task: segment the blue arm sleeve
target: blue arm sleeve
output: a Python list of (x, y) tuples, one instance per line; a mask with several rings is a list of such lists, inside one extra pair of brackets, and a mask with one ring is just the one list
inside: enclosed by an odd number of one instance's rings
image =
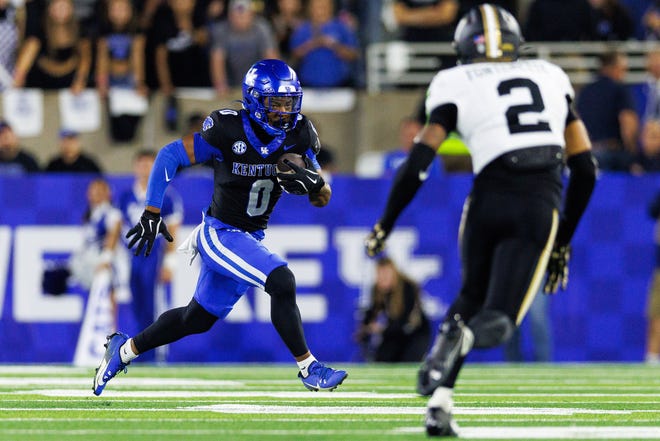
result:
[(197, 163), (201, 163), (213, 158), (214, 157), (218, 158), (218, 160), (223, 161), (222, 152), (217, 148), (207, 142), (197, 131), (194, 135), (194, 147), (195, 159)]
[(321, 168), (316, 158), (316, 154), (314, 152), (312, 148), (311, 148), (306, 151), (306, 155), (310, 160), (313, 167), (317, 170)]
[(160, 209), (162, 206), (165, 190), (170, 181), (173, 179), (178, 169), (182, 167), (187, 167), (191, 165), (182, 140), (180, 139), (165, 146), (159, 151), (151, 171), (147, 188), (146, 201), (146, 205), (155, 207)]

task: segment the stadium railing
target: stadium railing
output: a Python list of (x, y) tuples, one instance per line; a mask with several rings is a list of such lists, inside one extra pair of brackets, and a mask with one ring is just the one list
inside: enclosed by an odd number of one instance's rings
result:
[[(367, 50), (367, 88), (370, 93), (378, 93), (384, 90), (402, 87), (426, 87), (437, 71), (442, 68), (443, 60), (448, 62), (456, 57), (451, 43), (408, 43), (399, 41), (370, 44)], [(628, 54), (629, 72), (625, 80), (629, 85), (645, 81), (646, 55), (653, 50), (660, 50), (660, 43), (648, 41), (623, 41), (621, 42), (580, 42), (542, 43), (530, 42), (523, 45), (521, 52), (522, 58), (542, 58), (557, 64), (565, 70), (574, 86), (578, 87), (590, 81), (599, 66), (598, 56), (614, 48)]]

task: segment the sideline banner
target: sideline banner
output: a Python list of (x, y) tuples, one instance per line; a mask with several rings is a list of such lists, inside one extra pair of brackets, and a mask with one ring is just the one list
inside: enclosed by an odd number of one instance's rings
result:
[(87, 301), (87, 305), (78, 338), (73, 362), (74, 366), (97, 367), (105, 352), (106, 336), (112, 333), (114, 329), (113, 309), (111, 299), (111, 273), (107, 268), (94, 275)]
[[(648, 285), (654, 266), (653, 222), (646, 214), (646, 206), (660, 186), (658, 175), (635, 177), (605, 174), (599, 179), (592, 202), (574, 240), (569, 290), (550, 298), (555, 361), (634, 361), (643, 359), (646, 325), (644, 313)], [(46, 295), (40, 286), (43, 270), (48, 261), (66, 259), (81, 243), (80, 227), (85, 207), (85, 190), (92, 177), (43, 175), (27, 177), (0, 177), (0, 310), (0, 362), (73, 363), (76, 345), (90, 302), (88, 293), (74, 287), (61, 296)], [(391, 182), (383, 180), (369, 180), (340, 176), (333, 178), (333, 197), (327, 208), (313, 208), (305, 197), (283, 194), (266, 233), (265, 245), (288, 261), (296, 277), (299, 304), (310, 349), (323, 361), (361, 361), (360, 349), (353, 339), (360, 305), (364, 303), (373, 275), (373, 264), (363, 253), (363, 240), (382, 208)], [(406, 272), (421, 283), (426, 293), (426, 305), (436, 324), (460, 287), (460, 271), (456, 241), (462, 205), (472, 183), (469, 176), (440, 177), (426, 183), (400, 219), (388, 243), (388, 252)], [(251, 289), (225, 321), (217, 323), (209, 333), (188, 337), (169, 346), (168, 362), (292, 362), (292, 358), (270, 323), (268, 295)], [(184, 225), (176, 239), (180, 242), (199, 222), (212, 194), (212, 178), (195, 173), (184, 173), (171, 183), (181, 195), (185, 205)], [(195, 288), (199, 259), (188, 266), (188, 256), (181, 254), (171, 288), (173, 306), (187, 305)], [(132, 335), (137, 331), (130, 303), (119, 305), (119, 329)], [(469, 361), (502, 361), (500, 349), (472, 352)], [(130, 176), (110, 177), (113, 194), (117, 195), (132, 185)]]

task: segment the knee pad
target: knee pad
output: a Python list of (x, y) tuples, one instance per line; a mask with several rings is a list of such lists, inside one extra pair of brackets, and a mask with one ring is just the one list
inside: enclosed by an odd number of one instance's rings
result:
[(489, 348), (497, 346), (507, 341), (515, 330), (515, 326), (511, 319), (505, 314), (501, 312), (493, 310), (482, 310), (477, 314), (468, 322), (468, 326), (472, 331), (475, 337), (474, 348)]
[(276, 297), (280, 299), (289, 297), (295, 301), (296, 284), (295, 277), (291, 271), (287, 266), (283, 265), (278, 267), (270, 273), (266, 281), (265, 290), (271, 297)]

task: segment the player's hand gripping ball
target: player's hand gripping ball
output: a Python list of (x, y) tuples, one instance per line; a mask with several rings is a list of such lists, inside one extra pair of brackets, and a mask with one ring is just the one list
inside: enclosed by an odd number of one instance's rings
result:
[(291, 174), (296, 172), (289, 166), (284, 161), (287, 160), (299, 166), (299, 167), (306, 168), (306, 164), (302, 156), (298, 154), (294, 153), (285, 153), (279, 157), (276, 167), (278, 173)]
[(324, 185), (324, 180), (315, 170), (308, 168), (305, 159), (300, 155), (292, 153), (285, 153), (279, 158), (276, 166), (278, 182), (284, 191), (291, 194), (301, 195), (318, 192)]

